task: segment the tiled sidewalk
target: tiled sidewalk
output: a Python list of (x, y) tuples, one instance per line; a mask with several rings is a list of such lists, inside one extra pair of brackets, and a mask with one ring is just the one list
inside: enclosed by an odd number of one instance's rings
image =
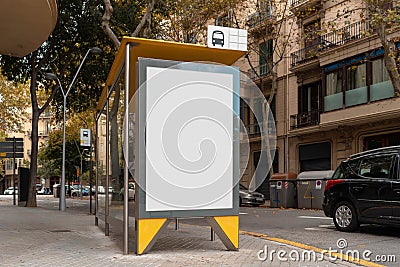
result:
[(326, 257), (323, 261), (313, 262), (285, 261), (271, 260), (260, 261), (257, 256), (258, 252), (266, 246), (269, 252), (282, 250), (287, 253), (302, 254), (301, 249), (246, 235), (240, 235), (240, 250), (236, 252), (227, 251), (220, 240), (210, 241), (210, 229), (205, 227), (182, 224), (177, 232), (172, 222), (155, 244), (149, 254), (138, 256), (132, 254), (123, 256), (121, 248), (122, 242), (121, 235), (119, 230), (112, 227), (110, 237), (105, 237), (100, 227), (94, 226), (94, 216), (87, 215), (71, 211), (62, 212), (40, 208), (28, 208), (18, 207), (3, 203), (0, 207), (0, 266), (140, 266), (357, 266), (343, 261), (329, 262)]

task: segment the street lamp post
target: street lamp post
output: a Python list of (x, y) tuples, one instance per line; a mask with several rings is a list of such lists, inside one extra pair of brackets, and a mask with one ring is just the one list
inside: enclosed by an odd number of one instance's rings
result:
[(64, 91), (60, 81), (56, 74), (50, 73), (45, 73), (46, 79), (55, 80), (57, 81), (60, 87), (63, 97), (63, 142), (62, 159), (62, 163), (61, 186), (60, 193), (59, 210), (62, 211), (66, 211), (65, 184), (65, 167), (66, 135), (66, 103), (67, 97), (80, 71), (82, 66), (86, 59), (89, 53), (93, 53), (98, 54), (102, 52), (101, 48), (95, 47), (91, 47), (86, 53), (75, 75), (66, 92)]

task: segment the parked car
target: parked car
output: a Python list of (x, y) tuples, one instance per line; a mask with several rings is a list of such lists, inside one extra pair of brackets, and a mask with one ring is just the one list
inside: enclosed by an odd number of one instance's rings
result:
[(246, 187), (241, 184), (239, 186), (239, 202), (240, 206), (245, 205), (259, 206), (265, 203), (264, 195), (260, 193), (256, 192), (250, 192)]
[(361, 223), (387, 224), (400, 225), (400, 178), (399, 174), (400, 170), (400, 146), (396, 146), (372, 150), (353, 155), (338, 166), (331, 180), (327, 181), (324, 194), (323, 208), (325, 215), (332, 218), (337, 229), (341, 231), (353, 231), (357, 229)]
[[(98, 194), (105, 194), (105, 187), (103, 186), (98, 186), (97, 189), (98, 190)], [(109, 186), (108, 191), (109, 189), (109, 194), (112, 194), (113, 192), (113, 187), (111, 186)]]
[[(128, 199), (131, 200), (135, 200), (135, 183), (131, 182), (130, 181), (128, 188)], [(121, 199), (124, 199), (124, 186), (120, 191)]]
[(88, 196), (89, 192), (88, 191), (85, 187), (82, 187), (82, 191), (81, 188), (81, 186), (77, 185), (73, 185), (75, 186), (71, 186), (71, 196), (73, 197), (77, 197), (81, 196), (81, 192), (82, 192), (83, 197), (84, 196)]
[[(6, 195), (13, 195), (14, 189), (14, 187), (10, 187), (8, 188), (4, 191), (5, 196)], [(18, 194), (18, 187), (16, 187), (15, 194)]]
[(50, 189), (51, 188), (43, 187), (41, 189), (37, 191), (37, 194), (44, 195), (48, 195), (52, 193)]

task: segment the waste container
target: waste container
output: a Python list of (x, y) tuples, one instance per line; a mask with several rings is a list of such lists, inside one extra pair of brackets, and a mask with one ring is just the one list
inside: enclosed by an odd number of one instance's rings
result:
[(60, 193), (61, 185), (59, 184), (54, 184), (53, 187), (53, 196), (56, 198), (60, 198)]
[(270, 180), (270, 207), (294, 208), (298, 207), (297, 206), (297, 200), (296, 183), (297, 173), (280, 173), (271, 175)]
[(309, 171), (300, 173), (297, 178), (298, 205), (298, 209), (299, 208), (322, 209), (322, 205), (325, 185), (327, 180), (331, 178), (334, 172), (333, 170), (326, 170), (324, 171)]

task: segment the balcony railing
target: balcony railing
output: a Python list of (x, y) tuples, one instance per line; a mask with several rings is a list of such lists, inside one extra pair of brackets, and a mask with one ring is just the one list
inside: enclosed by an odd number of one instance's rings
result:
[(312, 110), (314, 111), (305, 112), (294, 115), (291, 115), (290, 119), (291, 123), (291, 130), (310, 126), (318, 125), (320, 121), (320, 114), (318, 110)]
[(273, 14), (272, 9), (268, 8), (266, 11), (258, 12), (256, 12), (250, 15), (247, 20), (247, 24), (250, 30), (258, 27), (265, 23), (266, 21), (275, 19), (275, 17)]
[(261, 77), (269, 75), (270, 73), (269, 69), (267, 64), (263, 64), (254, 68), (254, 71), (253, 69), (249, 69), (247, 72), (247, 76), (248, 75), (250, 79), (255, 80), (259, 79)]
[(347, 25), (337, 30), (328, 33), (321, 36), (321, 46), (325, 49), (337, 46), (342, 45), (353, 40), (361, 39), (370, 33), (371, 30), (369, 21), (362, 20), (357, 22)]
[(309, 62), (317, 58), (320, 52), (342, 45), (354, 40), (361, 39), (367, 36), (372, 32), (369, 21), (362, 20), (357, 22), (347, 25), (341, 28), (328, 33), (323, 35), (318, 38), (317, 44), (301, 49), (291, 54), (291, 67)]
[(293, 7), (301, 4), (302, 3), (308, 1), (306, 0), (291, 0), (291, 7)]
[[(253, 124), (246, 126), (247, 134), (251, 136), (259, 136), (261, 133), (261, 127), (264, 127), (265, 124), (263, 123), (259, 124)], [(276, 130), (275, 123), (271, 121), (271, 122), (268, 123), (268, 134), (276, 134)], [(264, 130), (266, 130), (265, 128)]]
[(317, 45), (310, 46), (297, 51), (291, 54), (291, 67), (295, 67), (295, 66), (300, 64), (304, 64), (313, 60), (316, 59), (318, 55), (321, 50), (321, 45), (319, 44), (315, 44)]
[(47, 131), (38, 131), (38, 136), (43, 137), (50, 135), (49, 134), (49, 132)]

